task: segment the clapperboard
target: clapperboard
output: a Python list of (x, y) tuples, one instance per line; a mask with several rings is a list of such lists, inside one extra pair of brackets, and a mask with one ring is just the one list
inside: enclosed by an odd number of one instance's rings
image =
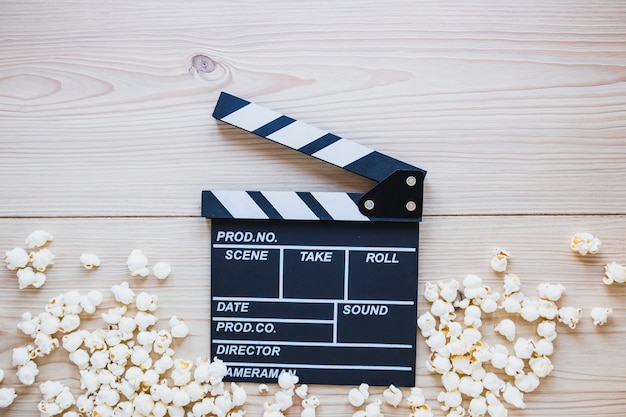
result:
[(302, 383), (349, 385), (356, 384), (413, 386), (415, 381), (417, 301), (418, 237), (422, 211), (424, 170), (227, 93), (221, 93), (213, 114), (216, 119), (376, 181), (376, 185), (367, 193), (211, 190), (202, 192), (202, 216), (211, 219), (211, 355), (221, 358), (228, 366), (227, 378), (234, 381), (274, 382), (282, 370), (296, 373)]

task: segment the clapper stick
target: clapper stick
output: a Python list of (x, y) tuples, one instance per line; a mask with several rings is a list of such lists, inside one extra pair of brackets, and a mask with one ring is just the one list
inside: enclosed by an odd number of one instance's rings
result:
[(424, 170), (227, 93), (221, 93), (212, 116), (217, 119), (377, 182), (367, 193), (323, 192), (206, 190), (202, 192), (202, 215), (211, 219), (211, 355), (223, 359), (228, 367), (227, 379), (248, 382), (274, 382), (281, 371), (298, 374), (303, 384), (357, 384), (411, 386), (415, 383), (416, 346), (418, 241), (421, 216)]
[[(278, 192), (270, 193), (220, 192), (207, 192), (204, 204), (207, 211), (202, 213), (205, 217), (220, 218), (239, 217), (262, 218), (338, 220), (420, 221), (422, 216), (423, 182), (426, 171), (356, 143), (227, 93), (222, 92), (212, 115), (217, 119), (316, 158), (378, 182), (376, 186), (367, 193), (292, 193)], [(248, 207), (244, 213), (236, 208)], [(226, 202), (226, 207), (221, 207), (219, 201)], [(304, 206), (312, 210), (300, 210)], [(256, 204), (259, 209), (251, 209)]]

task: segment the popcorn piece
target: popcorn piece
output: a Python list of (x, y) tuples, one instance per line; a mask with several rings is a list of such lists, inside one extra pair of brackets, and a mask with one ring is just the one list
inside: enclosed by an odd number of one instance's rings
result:
[(544, 320), (537, 327), (537, 334), (542, 337), (549, 341), (553, 341), (557, 337), (556, 328), (556, 323), (553, 321)]
[(14, 388), (0, 388), (0, 408), (6, 408), (10, 406), (14, 401), (17, 396)]
[(605, 325), (608, 320), (608, 316), (613, 313), (612, 308), (595, 307), (591, 311), (591, 317), (593, 321), (594, 326)]
[(430, 282), (426, 282), (424, 292), (424, 296), (426, 300), (432, 303), (433, 302), (439, 298), (439, 294), (438, 285), (434, 283)]
[(31, 286), (35, 288), (39, 288), (45, 284), (46, 280), (46, 275), (41, 272), (35, 272), (30, 266), (25, 268), (17, 270), (18, 284), (19, 289), (23, 289)]
[(141, 250), (136, 249), (131, 252), (128, 258), (127, 263), (128, 268), (130, 271), (132, 276), (137, 276), (146, 277), (149, 273), (149, 269), (147, 268), (148, 262), (147, 257), (143, 254)]
[(522, 392), (528, 393), (536, 390), (540, 383), (539, 379), (534, 373), (530, 372), (525, 374), (521, 374), (515, 377), (515, 386)]
[(143, 311), (148, 311), (153, 312), (157, 309), (158, 303), (158, 298), (156, 295), (152, 295), (145, 292), (142, 292), (137, 295), (136, 300), (136, 305), (138, 310)]
[(606, 285), (610, 285), (614, 283), (614, 282), (619, 283), (626, 283), (626, 268), (623, 266), (615, 262), (608, 263), (604, 265), (605, 271), (605, 276), (603, 277), (603, 281)]
[(477, 275), (469, 274), (463, 280), (464, 294), (466, 298), (473, 300), (477, 299), (480, 300), (487, 296), (488, 288), (484, 286), (481, 278)]
[(264, 395), (269, 393), (269, 388), (267, 384), (261, 383), (258, 387), (258, 391), (259, 393)]
[(505, 295), (509, 295), (520, 291), (521, 287), (521, 282), (517, 274), (505, 274), (504, 279), (504, 285)]
[(491, 260), (491, 267), (494, 271), (498, 272), (502, 272), (506, 271), (507, 267), (508, 259), (510, 259), (510, 254), (504, 250), (499, 248), (495, 248), (493, 252), (493, 256)]
[(153, 273), (156, 278), (162, 280), (168, 278), (171, 273), (171, 267), (169, 263), (163, 262), (159, 262), (154, 265), (153, 269)]
[(54, 264), (55, 255), (51, 253), (49, 249), (45, 248), (39, 250), (35, 252), (30, 253), (31, 264), (34, 269), (40, 272), (45, 272), (47, 267)]
[(508, 319), (504, 319), (494, 326), (494, 330), (503, 336), (509, 341), (515, 340), (516, 328), (515, 324), (512, 320)]
[(298, 397), (302, 399), (306, 399), (308, 395), (308, 385), (306, 384), (302, 384), (295, 389), (295, 393)]
[(22, 268), (26, 267), (30, 261), (30, 257), (24, 249), (20, 248), (16, 248), (5, 252), (5, 259), (8, 269), (12, 271)]
[(25, 242), (27, 247), (31, 249), (44, 246), (48, 242), (53, 240), (53, 236), (49, 233), (43, 230), (35, 230), (26, 238)]
[(319, 406), (321, 402), (317, 396), (313, 396), (303, 399), (301, 404), (303, 408), (301, 415), (301, 417), (315, 417), (315, 409)]
[(459, 282), (453, 279), (446, 282), (442, 281), (438, 282), (439, 290), (440, 288), (439, 295), (442, 299), (448, 303), (453, 303), (457, 297), (460, 286)]
[(561, 307), (558, 312), (558, 321), (568, 326), (572, 329), (575, 329), (579, 321), (582, 310), (580, 308), (568, 307)]
[(581, 233), (577, 233), (572, 237), (571, 241), (570, 246), (572, 250), (577, 252), (581, 255), (584, 256), (588, 254), (596, 254), (599, 250), (601, 245), (601, 241), (590, 233), (583, 232)]
[(31, 385), (35, 382), (35, 377), (39, 374), (39, 370), (36, 363), (30, 360), (21, 366), (19, 366), (16, 374), (18, 378), (23, 385)]
[(525, 408), (525, 404), (523, 400), (523, 394), (518, 388), (514, 386), (509, 383), (508, 382), (503, 392), (503, 399), (508, 403), (519, 409)]
[(468, 412), (471, 417), (481, 417), (487, 415), (487, 402), (485, 397), (476, 397), (471, 400), (469, 405)]
[(111, 289), (111, 291), (115, 297), (116, 300), (121, 303), (127, 305), (133, 303), (135, 300), (135, 294), (129, 286), (128, 282), (125, 281), (118, 285), (114, 285)]
[(177, 338), (183, 338), (187, 336), (189, 332), (189, 329), (182, 318), (179, 319), (177, 316), (172, 316), (168, 323), (170, 327), (172, 337)]
[(545, 377), (550, 374), (553, 369), (553, 366), (550, 359), (544, 356), (534, 357), (529, 360), (529, 365), (533, 373), (540, 378)]
[(538, 287), (539, 296), (543, 299), (554, 301), (558, 301), (565, 292), (565, 288), (562, 284), (558, 284), (540, 283)]
[(402, 400), (402, 392), (396, 387), (392, 383), (388, 388), (384, 390), (383, 395), (385, 402), (391, 405), (395, 408), (399, 405)]
[(83, 267), (89, 270), (94, 269), (92, 268), (96, 267), (100, 266), (100, 260), (97, 255), (96, 255), (92, 253), (82, 253), (80, 257), (80, 262), (82, 263)]
[(470, 305), (465, 309), (464, 324), (471, 327), (478, 328), (482, 327), (481, 315), (481, 311), (480, 307), (474, 305)]

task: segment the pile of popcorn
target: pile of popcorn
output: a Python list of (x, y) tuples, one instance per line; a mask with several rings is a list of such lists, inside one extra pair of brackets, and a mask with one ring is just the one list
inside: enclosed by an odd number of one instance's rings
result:
[[(239, 417), (245, 414), (246, 390), (235, 382), (225, 385), (226, 365), (218, 358), (197, 357), (194, 361), (176, 357), (173, 345), (174, 339), (184, 339), (190, 332), (183, 318), (171, 316), (167, 328), (157, 329), (158, 296), (145, 292), (136, 293), (126, 280), (109, 288), (117, 305), (100, 314), (104, 327), (91, 331), (80, 328), (81, 317), (94, 315), (106, 297), (96, 290), (83, 294), (71, 290), (50, 299), (39, 314), (23, 313), (17, 327), (33, 342), (13, 349), (11, 362), (22, 385), (34, 385), (39, 373), (38, 361), (62, 346), (79, 373), (82, 393), (76, 396), (62, 381), (44, 381), (38, 385), (42, 398), (37, 407), (42, 417), (61, 415), (65, 417), (91, 416), (96, 417), (197, 417), (209, 415), (220, 417)], [(443, 389), (436, 399), (448, 417), (507, 417), (508, 407), (525, 408), (525, 396), (538, 388), (542, 379), (552, 372), (553, 343), (557, 336), (557, 322), (575, 330), (581, 318), (582, 308), (558, 305), (566, 289), (562, 284), (542, 283), (537, 286), (538, 298), (527, 297), (521, 290), (521, 280), (516, 274), (508, 273), (503, 276), (502, 292), (493, 291), (479, 276), (469, 274), (460, 281), (454, 279), (426, 283), (423, 293), (431, 308), (419, 316), (418, 327), (431, 353), (426, 362), (427, 369), (440, 375)], [(6, 268), (17, 273), (19, 289), (31, 287), (40, 288), (46, 281), (45, 270), (54, 263), (55, 256), (45, 247), (52, 239), (52, 235), (38, 229), (26, 238), (26, 245), (31, 251), (20, 248), (6, 251)], [(383, 403), (396, 408), (405, 400), (411, 417), (432, 417), (433, 413), (420, 387), (412, 387), (406, 399), (400, 389), (391, 385), (384, 390), (381, 399), (370, 400), (369, 384), (364, 383), (348, 391), (348, 402), (357, 409), (352, 417), (382, 417)], [(278, 378), (278, 391), (264, 403), (263, 417), (283, 417), (299, 397), (302, 417), (315, 417), (320, 398), (309, 394), (307, 384), (298, 385), (299, 377), (283, 371)], [(601, 241), (589, 233), (578, 233), (571, 239), (571, 249), (582, 256), (598, 253)], [(510, 315), (494, 325), (495, 332), (504, 339), (490, 346), (483, 338), (481, 330), (485, 316), (497, 312), (504, 312)], [(139, 250), (133, 250), (126, 261), (131, 276), (147, 277), (150, 273), (147, 257)], [(626, 268), (614, 261), (605, 265), (603, 281), (607, 285), (626, 282)], [(491, 262), (492, 269), (497, 272), (506, 272), (511, 255), (503, 249), (495, 248)], [(612, 308), (596, 307), (589, 312), (595, 326), (606, 324)], [(0, 408), (10, 407), (17, 396), (14, 388), (0, 387)], [(535, 326), (536, 337), (517, 336), (516, 317)], [(157, 279), (166, 279), (171, 273), (170, 265), (160, 261), (153, 266), (152, 273)], [(88, 271), (101, 264), (96, 254), (83, 253), (79, 260)], [(262, 394), (270, 394), (267, 384), (259, 384), (258, 391)], [(0, 368), (0, 384), (6, 374)]]

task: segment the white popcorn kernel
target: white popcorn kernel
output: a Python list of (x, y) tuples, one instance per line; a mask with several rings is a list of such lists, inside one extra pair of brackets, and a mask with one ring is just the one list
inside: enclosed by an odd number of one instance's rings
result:
[(35, 272), (31, 267), (27, 267), (18, 270), (17, 273), (18, 281), (18, 285), (19, 289), (23, 289), (29, 286), (36, 288), (40, 288), (46, 281), (46, 275), (41, 272)]
[(12, 353), (12, 366), (23, 366), (27, 364), (31, 359), (30, 353), (28, 347), (24, 346), (20, 346), (22, 347), (13, 348)]
[(503, 336), (509, 341), (515, 340), (516, 331), (516, 327), (514, 322), (509, 319), (503, 319), (498, 323), (494, 326), (494, 330)]
[(522, 309), (521, 303), (524, 298), (523, 293), (517, 292), (510, 295), (505, 295), (500, 307), (510, 314), (519, 314)]
[(205, 416), (212, 413), (214, 409), (214, 402), (213, 398), (207, 397), (201, 401), (194, 404), (192, 408), (192, 417), (198, 417)]
[[(150, 313), (146, 312), (138, 311), (134, 318), (137, 328), (141, 331), (147, 330), (151, 326), (155, 325), (158, 321), (157, 317)], [(163, 353), (158, 351), (157, 351), (157, 353)], [(166, 346), (169, 347), (169, 344)]]
[(496, 393), (501, 392), (505, 387), (505, 382), (496, 374), (492, 372), (487, 372), (482, 379), (483, 387), (489, 391)]
[(80, 395), (76, 400), (76, 406), (79, 412), (83, 414), (89, 414), (93, 411), (94, 407), (93, 397), (85, 392), (84, 394)]
[(96, 310), (97, 307), (101, 304), (103, 300), (103, 296), (101, 292), (96, 290), (92, 290), (86, 296), (81, 296), (80, 301), (80, 305), (83, 309), (83, 311), (89, 314), (93, 314)]
[(425, 405), (425, 397), (421, 388), (417, 387), (413, 387), (410, 389), (410, 393), (406, 400), (406, 401), (410, 408), (414, 411), (419, 407)]
[(497, 272), (503, 272), (507, 270), (508, 259), (510, 259), (510, 254), (504, 250), (499, 248), (495, 248), (493, 252), (493, 256), (490, 264), (492, 269)]
[(148, 311), (153, 312), (157, 310), (158, 304), (158, 298), (156, 295), (152, 295), (146, 292), (140, 292), (136, 297), (136, 306), (138, 310), (143, 311)]
[[(316, 396), (314, 395), (310, 397), (303, 399), (302, 403), (301, 404), (303, 408), (303, 411), (301, 417), (314, 417), (315, 415), (315, 410), (321, 403), (320, 399)], [(307, 411), (307, 410), (311, 410), (312, 411)], [(305, 413), (306, 410), (306, 415)]]
[(482, 326), (481, 315), (481, 311), (480, 307), (474, 305), (470, 305), (465, 309), (464, 322), (465, 325), (470, 327), (479, 328)]
[(59, 405), (54, 402), (50, 402), (40, 401), (38, 404), (38, 410), (40, 411), (41, 415), (48, 416), (52, 416), (60, 414), (62, 411)]
[(30, 257), (26, 251), (22, 248), (16, 248), (5, 252), (5, 259), (8, 270), (14, 271), (18, 269), (26, 267), (30, 261)]
[(33, 268), (39, 272), (45, 272), (47, 267), (54, 264), (55, 255), (51, 253), (49, 249), (45, 248), (34, 252), (30, 253), (31, 264)]
[(168, 355), (162, 355), (154, 364), (154, 369), (157, 373), (162, 374), (164, 373), (173, 367), (174, 363), (173, 359)]
[(148, 350), (152, 350), (152, 346), (157, 338), (157, 331), (155, 330), (147, 331), (149, 330), (144, 330), (137, 333), (136, 339), (137, 343)]
[(123, 304), (127, 305), (133, 303), (135, 300), (135, 294), (133, 290), (129, 286), (128, 282), (125, 281), (120, 284), (112, 286), (111, 291), (117, 301)]
[(612, 262), (604, 265), (605, 271), (605, 276), (603, 277), (603, 281), (606, 285), (610, 285), (614, 283), (614, 282), (619, 283), (626, 283), (626, 268), (620, 264), (616, 262)]
[(556, 326), (556, 322), (552, 321), (544, 320), (537, 326), (537, 334), (542, 337), (549, 341), (553, 341), (557, 337)]
[(62, 337), (62, 346), (67, 352), (71, 353), (75, 351), (83, 344), (85, 337), (88, 332), (86, 331), (78, 330), (67, 334)]
[(125, 305), (111, 308), (106, 313), (102, 313), (101, 316), (104, 321), (109, 324), (118, 324), (121, 319), (127, 311), (127, 306)]
[(39, 374), (39, 370), (36, 363), (34, 361), (30, 360), (23, 365), (18, 367), (16, 374), (20, 382), (24, 385), (31, 385), (35, 382), (35, 377)]
[(538, 285), (538, 289), (539, 295), (542, 299), (546, 299), (552, 301), (558, 301), (565, 292), (566, 289), (563, 285), (559, 284), (542, 283)]
[(535, 344), (534, 355), (537, 356), (550, 356), (552, 355), (554, 351), (554, 347), (552, 342), (544, 338), (538, 340)]
[(473, 398), (470, 402), (468, 410), (470, 417), (480, 417), (484, 416), (487, 412), (487, 402), (485, 397), (480, 396), (480, 397)]
[(558, 307), (555, 302), (549, 300), (541, 299), (538, 302), (538, 306), (540, 317), (548, 320), (552, 320), (556, 318), (558, 314)]
[(539, 303), (537, 300), (532, 299), (525, 297), (521, 303), (521, 309), (519, 313), (523, 319), (529, 322), (534, 322), (540, 318)]
[(258, 387), (258, 392), (263, 395), (268, 394), (269, 392), (269, 387), (267, 384), (261, 383)]
[(302, 399), (306, 399), (308, 395), (308, 385), (306, 384), (302, 384), (295, 389), (295, 393), (298, 397)]
[(576, 233), (572, 238), (570, 244), (571, 249), (577, 252), (581, 255), (584, 256), (588, 254), (595, 254), (599, 251), (601, 244), (602, 244), (600, 240), (590, 233), (583, 232), (581, 233)]
[(436, 319), (434, 317), (429, 311), (419, 316), (417, 323), (422, 335), (427, 338), (433, 334), (437, 330), (435, 330), (437, 323)]
[(447, 391), (453, 391), (459, 389), (460, 380), (460, 376), (456, 372), (452, 371), (451, 372), (447, 372), (442, 375), (441, 379), (443, 387)]
[(63, 317), (60, 322), (59, 330), (65, 333), (71, 332), (77, 329), (81, 322), (79, 315), (75, 314), (68, 314)]
[(226, 415), (233, 407), (232, 399), (230, 393), (226, 391), (222, 394), (216, 397), (214, 401), (214, 413), (218, 415)]
[(432, 303), (430, 312), (431, 311), (432, 315), (437, 317), (444, 318), (451, 317), (454, 313), (454, 306), (451, 304), (441, 299), (437, 299)]
[(459, 282), (453, 279), (446, 282), (442, 281), (438, 282), (439, 289), (439, 295), (445, 302), (449, 303), (453, 303), (457, 297), (460, 286)]
[(474, 380), (471, 376), (464, 376), (460, 378), (459, 387), (459, 391), (463, 394), (469, 397), (474, 398), (478, 397), (482, 393), (484, 389), (482, 382)]
[(572, 329), (575, 329), (579, 321), (582, 310), (580, 308), (568, 307), (563, 307), (559, 309), (558, 316), (558, 321), (566, 325)]
[(515, 377), (515, 386), (522, 392), (527, 393), (532, 392), (538, 388), (540, 381), (538, 377), (533, 372), (525, 373), (520, 374)]
[(521, 337), (517, 339), (514, 345), (514, 351), (516, 356), (521, 359), (529, 359), (533, 355), (535, 348), (535, 343), (532, 339), (528, 339)]
[(182, 386), (188, 383), (191, 379), (191, 374), (192, 362), (182, 359), (175, 359), (174, 362), (174, 368), (171, 374), (171, 378), (176, 386)]
[(529, 365), (533, 373), (540, 378), (545, 377), (550, 374), (553, 369), (553, 366), (549, 358), (544, 356), (539, 357), (534, 357), (529, 360)]
[(172, 316), (168, 323), (169, 324), (172, 337), (177, 338), (182, 338), (186, 337), (189, 333), (189, 329), (182, 318), (178, 318), (177, 316)]
[(112, 417), (113, 415), (113, 408), (110, 406), (106, 404), (100, 404), (95, 406), (93, 411), (92, 413), (94, 417)]
[(596, 307), (592, 309), (590, 314), (593, 321), (594, 326), (603, 325), (607, 323), (609, 315), (613, 313), (613, 308)]
[(89, 363), (90, 358), (89, 353), (85, 350), (80, 348), (69, 354), (69, 359), (81, 370), (86, 368)]
[(354, 407), (358, 407), (362, 406), (365, 402), (366, 399), (362, 392), (359, 391), (358, 388), (351, 388), (348, 393), (348, 400), (350, 404)]
[(395, 408), (399, 405), (402, 400), (403, 396), (401, 390), (396, 387), (392, 384), (388, 388), (384, 390), (383, 395), (385, 402), (391, 405)]
[(508, 357), (506, 365), (504, 369), (505, 373), (510, 376), (516, 376), (522, 373), (525, 365), (523, 360), (513, 355)]
[(113, 415), (116, 417), (132, 417), (134, 412), (134, 407), (131, 401), (123, 401), (119, 403), (118, 403), (113, 411)]
[(15, 389), (11, 388), (0, 388), (0, 408), (6, 408), (10, 406), (14, 401), (17, 396)]
[(263, 417), (284, 417), (284, 415), (280, 409), (280, 405), (276, 403), (271, 403), (267, 400), (264, 404), (264, 410)]
[(491, 346), (490, 351), (492, 355), (491, 363), (494, 368), (499, 369), (505, 369), (509, 356), (509, 352), (505, 345), (499, 344)]
[(381, 400), (378, 399), (368, 404), (367, 405), (364, 411), (365, 411), (366, 416), (370, 417), (382, 417), (380, 407), (382, 403)]
[(281, 390), (276, 392), (274, 397), (277, 404), (279, 404), (280, 408), (281, 411), (285, 411), (290, 408), (293, 404), (293, 396), (291, 392), (283, 390)]
[(232, 403), (233, 407), (238, 407), (244, 405), (247, 399), (247, 394), (245, 390), (242, 386), (238, 385), (235, 382), (231, 382)]
[(426, 300), (432, 303), (433, 302), (439, 298), (439, 291), (437, 283), (427, 282), (425, 284), (424, 292), (424, 296)]
[(462, 396), (460, 392), (458, 391), (447, 392), (443, 391), (438, 394), (437, 401), (441, 402), (441, 409), (444, 411), (458, 407), (462, 404)]
[(493, 313), (497, 311), (498, 307), (498, 302), (500, 298), (500, 293), (489, 293), (486, 298), (484, 298), (480, 305), (481, 310), (486, 313)]
[(178, 388), (174, 388), (173, 391), (172, 405), (179, 407), (183, 407), (187, 405), (191, 402), (191, 399), (189, 395), (186, 391), (186, 390)]
[(35, 230), (26, 238), (25, 242), (27, 247), (31, 249), (44, 246), (48, 242), (53, 240), (53, 236), (49, 233), (43, 230)]
[(159, 262), (154, 265), (153, 270), (154, 271), (152, 271), (155, 277), (162, 280), (168, 278), (171, 273), (171, 267), (169, 263), (163, 262)]
[(127, 263), (128, 268), (132, 276), (138, 276), (145, 277), (149, 275), (149, 270), (147, 267), (148, 261), (147, 257), (143, 254), (141, 250), (136, 249), (131, 252), (128, 258)]
[(426, 339), (426, 343), (428, 347), (429, 346), (432, 351), (436, 351), (442, 348), (446, 345), (447, 341), (446, 335), (441, 331), (436, 331), (436, 332)]
[(504, 283), (504, 295), (510, 295), (514, 293), (519, 292), (521, 288), (521, 281), (518, 275), (510, 273), (505, 275), (503, 279)]
[(95, 402), (98, 404), (105, 404), (111, 407), (115, 407), (118, 403), (120, 399), (120, 395), (118, 391), (112, 388), (108, 385), (102, 384), (96, 396)]
[(514, 386), (509, 383), (508, 382), (502, 394), (505, 401), (510, 404), (519, 409), (525, 408), (525, 404), (523, 400), (523, 394), (518, 388)]
[(96, 254), (90, 253), (82, 253), (80, 257), (80, 261), (84, 268), (90, 270), (94, 268), (95, 267), (99, 267), (100, 265), (100, 260)]

